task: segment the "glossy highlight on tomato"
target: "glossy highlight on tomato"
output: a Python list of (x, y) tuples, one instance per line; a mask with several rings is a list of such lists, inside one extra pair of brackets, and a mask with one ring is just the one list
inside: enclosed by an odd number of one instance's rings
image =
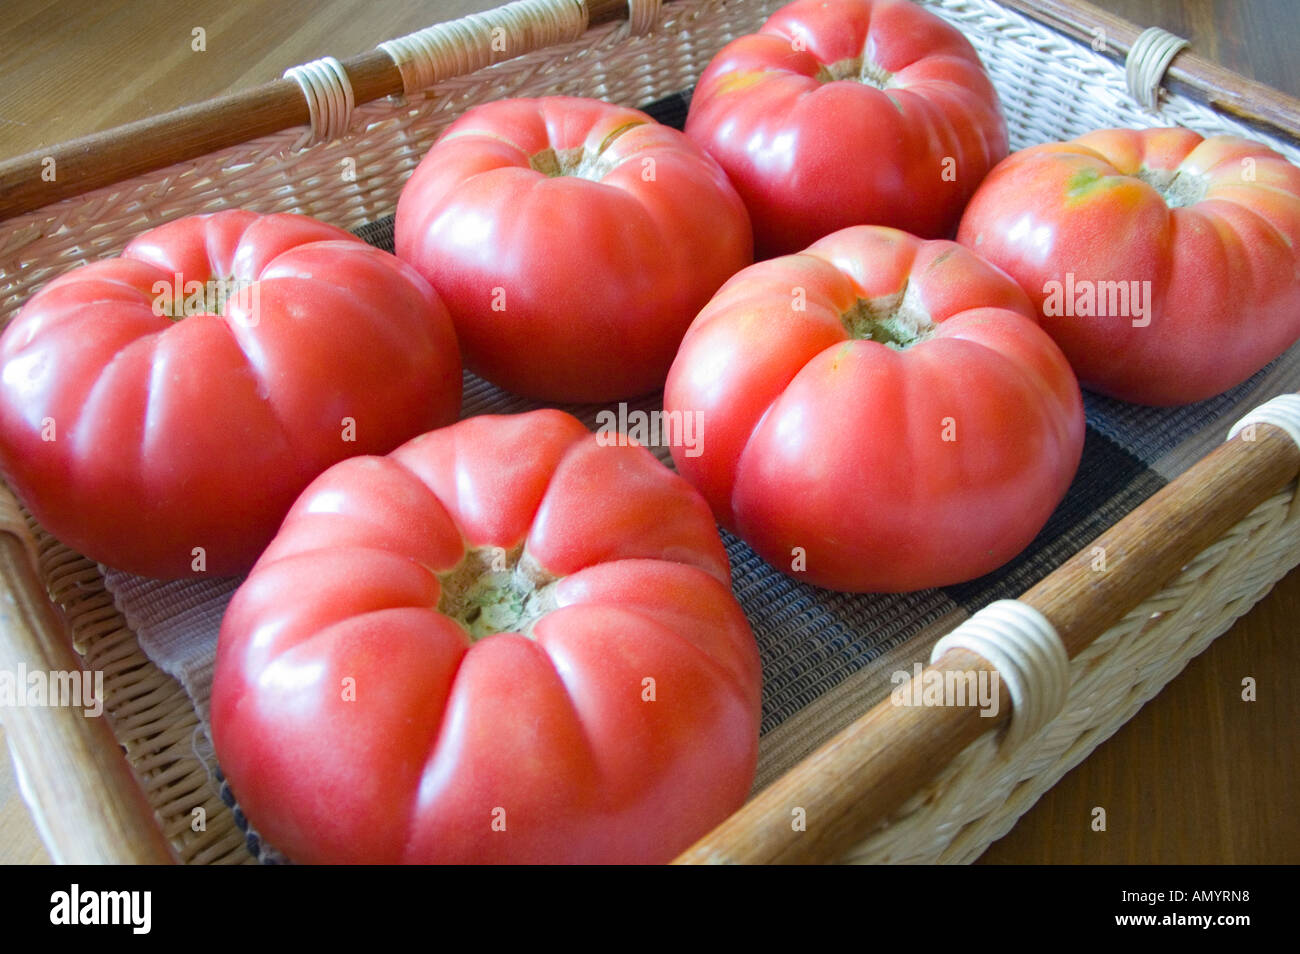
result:
[(996, 93), (969, 41), (954, 27), (909, 0), (798, 0), (774, 12), (758, 33), (736, 39), (721, 50), (702, 75), (693, 93), (685, 131), (725, 168), (751, 213), (758, 258), (794, 252), (837, 229), (860, 224), (888, 225), (928, 238), (950, 237), (964, 206), (985, 174), (1007, 154), (1007, 135)]
[(1209, 398), (1241, 383), (1300, 338), (1300, 169), (1260, 143), (1227, 135), (1205, 138), (1187, 129), (1099, 130), (1069, 142), (1042, 144), (1014, 154), (993, 170), (973, 199), (960, 225), (958, 240), (1014, 277), (1034, 302), (1042, 324), (1066, 354), (1084, 387), (1124, 400), (1151, 405), (1177, 405)]
[(249, 569), (300, 491), (328, 465), (356, 453), (385, 452), (414, 435), (458, 417), (462, 378), (454, 331), (445, 309), (428, 284), (407, 265), (340, 229), (303, 216), (233, 210), (175, 220), (137, 236), (117, 258), (96, 261), (59, 276), (34, 294), (0, 338), (0, 460), (8, 480), (41, 524), (66, 544), (110, 566), (154, 577), (234, 574)]
[(326, 471), (305, 491), (229, 607), (221, 629), (212, 699), (212, 723), (218, 759), (240, 805), (263, 836), (295, 860), (307, 862), (666, 862), (742, 805), (753, 780), (758, 742), (760, 673), (755, 639), (730, 589), (728, 560), (708, 508), (695, 491), (641, 447), (605, 445), (567, 413), (543, 409), (526, 415), (473, 417), (414, 439), (386, 457), (355, 457)]
[(675, 466), (708, 500), (720, 522), (743, 537), (769, 564), (798, 579), (843, 591), (905, 591), (966, 581), (1001, 566), (1027, 546), (1063, 497), (1080, 462), (1085, 426), (1080, 390), (1064, 356), (1037, 324), (1029, 300), (1009, 277), (952, 241), (928, 241), (882, 227), (854, 227), (828, 236), (803, 252), (757, 264), (737, 274), (702, 311), (688, 332), (668, 378), (664, 401), (666, 412), (697, 415), (706, 423), (703, 453), (693, 457), (673, 448)]
[(444, 131), (402, 190), (395, 221), (396, 253), (425, 276), (449, 305), (469, 368), (515, 393), (545, 401), (590, 402), (630, 398), (660, 388), (680, 339), (696, 312), (729, 276), (752, 261), (752, 235), (744, 206), (719, 166), (680, 132), (634, 110), (591, 99), (554, 97), (497, 101), (473, 108)]

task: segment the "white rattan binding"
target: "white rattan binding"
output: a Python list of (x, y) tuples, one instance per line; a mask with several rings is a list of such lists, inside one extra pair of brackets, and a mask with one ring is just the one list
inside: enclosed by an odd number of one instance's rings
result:
[(1134, 42), (1126, 59), (1126, 80), (1129, 93), (1146, 109), (1154, 111), (1158, 105), (1160, 88), (1164, 75), (1173, 59), (1181, 50), (1189, 45), (1188, 41), (1158, 27), (1151, 27), (1142, 32)]
[(302, 90), (308, 105), (310, 117), (310, 130), (294, 145), (298, 148), (317, 143), (330, 141), (342, 136), (350, 127), (355, 100), (350, 80), (343, 65), (335, 57), (324, 57), (286, 70), (283, 77), (295, 80)]
[(1285, 394), (1274, 398), (1249, 412), (1234, 424), (1230, 431), (1227, 439), (1231, 440), (1252, 424), (1266, 423), (1278, 427), (1287, 433), (1296, 444), (1300, 447), (1300, 394)]
[[(1255, 424), (1268, 424), (1283, 430), (1300, 448), (1300, 394), (1288, 393), (1276, 397), (1255, 408), (1235, 423), (1228, 433), (1228, 441), (1242, 434), (1244, 439), (1255, 440)], [(1291, 514), (1293, 520), (1300, 521), (1300, 487), (1298, 487), (1292, 501)]]
[(629, 29), (632, 35), (640, 36), (652, 31), (658, 22), (662, 6), (662, 0), (628, 0), (629, 16)]
[[(412, 95), (421, 92), (450, 77), (465, 76), (490, 64), (581, 37), (588, 27), (586, 5), (577, 1), (518, 0), (494, 10), (435, 25), (400, 38), (381, 43), (378, 47), (391, 57), (401, 73), (405, 94)], [(632, 7), (644, 7), (644, 3), (632, 2)]]
[(1012, 750), (1039, 730), (1062, 710), (1068, 697), (1070, 684), (1069, 658), (1056, 630), (1041, 612), (1017, 600), (1005, 599), (989, 604), (938, 641), (931, 652), (931, 663), (935, 662), (950, 648), (964, 648), (976, 653), (995, 666), (1012, 699), (1013, 712), (1002, 743)]

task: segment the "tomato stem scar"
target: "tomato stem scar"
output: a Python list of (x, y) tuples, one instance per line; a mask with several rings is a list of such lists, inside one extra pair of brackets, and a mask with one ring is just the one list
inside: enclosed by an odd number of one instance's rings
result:
[(452, 571), (438, 575), (443, 588), (437, 611), (459, 622), (473, 642), (503, 632), (516, 632), (533, 639), (533, 627), (538, 620), (556, 607), (554, 588), (558, 580), (540, 567), (521, 545), (506, 552), (496, 547), (479, 547), (468, 550), (463, 560)]
[(841, 315), (841, 321), (852, 339), (876, 341), (896, 350), (907, 349), (932, 336), (936, 326), (920, 301), (915, 284), (909, 283), (891, 295), (859, 299)]

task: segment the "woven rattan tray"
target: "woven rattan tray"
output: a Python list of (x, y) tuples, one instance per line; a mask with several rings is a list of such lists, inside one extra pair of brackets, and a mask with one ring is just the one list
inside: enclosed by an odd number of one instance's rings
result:
[[(1042, 572), (1011, 573), (1012, 591), (963, 590), (961, 606), (865, 658), (852, 677), (791, 696), (796, 713), (764, 733), (757, 792), (743, 809), (682, 857), (688, 861), (970, 861), (1300, 561), (1300, 512), (1294, 399), (1283, 398), (1238, 436), (1205, 454), (1232, 422), (1264, 399), (1294, 388), (1300, 355), (1290, 353), (1247, 385), (1180, 422), (1189, 436), (1159, 458), (1166, 479), (1143, 485), (1122, 518), (1096, 527)], [(688, 91), (714, 52), (731, 38), (755, 30), (781, 0), (526, 1), (417, 34), (417, 39), (345, 62), (348, 87), (310, 107), (297, 81), (287, 80), (0, 164), (0, 321), (8, 321), (34, 289), (73, 264), (115, 253), (140, 230), (180, 216), (230, 207), (303, 212), (354, 230), (392, 214), (400, 187), (442, 127), (477, 102), (508, 96), (567, 93), (641, 106)], [(53, 539), (0, 486), (0, 670), (103, 672), (105, 718), (86, 718), (79, 707), (14, 708), (3, 717), (26, 798), (53, 858), (62, 861), (252, 862), (247, 833), (223, 796), (194, 698), (145, 654), (101, 568)], [(1183, 124), (1201, 132), (1247, 132), (1300, 162), (1300, 104), (1183, 52), (1167, 72), (1169, 45), (1083, 3), (1060, 0), (921, 0), (971, 38), (998, 88), (1015, 148), (1104, 126)], [(1044, 616), (1069, 662), (1058, 691), (1003, 671), (1003, 703), (995, 720), (973, 709), (890, 705), (888, 671), (925, 660), (938, 637), (958, 622), (968, 631), (992, 617), (976, 609), (1008, 594)], [(990, 660), (956, 647), (936, 658), (939, 671), (995, 670)], [(1093, 404), (1089, 422), (1121, 430), (1139, 419)], [(370, 173), (348, 179), (337, 172), (345, 159)], [(51, 156), (61, 172), (53, 184), (40, 175)]]

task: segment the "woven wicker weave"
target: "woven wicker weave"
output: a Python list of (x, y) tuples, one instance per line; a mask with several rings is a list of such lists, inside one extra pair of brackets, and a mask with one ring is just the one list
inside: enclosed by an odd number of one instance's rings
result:
[(994, 733), (985, 734), (904, 806), (888, 826), (848, 852), (846, 860), (863, 863), (971, 862), (1007, 831), (1056, 782), (1124, 724), (1194, 658), (1262, 598), (1300, 558), (1300, 497), (1292, 487), (1258, 507), (1223, 539), (1200, 554), (1179, 577), (1126, 616), (1071, 662), (1071, 691), (1066, 708), (1034, 737), (1009, 753), (999, 746)]
[[(302, 149), (304, 130), (288, 130), (18, 216), (6, 222), (0, 240), (0, 322), (7, 322), (35, 287), (81, 261), (115, 254), (139, 231), (176, 217), (230, 207), (305, 213), (351, 229), (393, 212), (401, 185), (442, 128), (467, 107), (504, 96), (565, 94), (595, 96), (633, 107), (692, 86), (709, 59), (728, 40), (756, 29), (781, 0), (680, 0), (667, 6), (654, 33), (634, 38), (625, 23), (596, 27), (580, 38), (439, 83), (425, 96), (358, 106), (346, 137)], [(1072, 688), (1067, 708), (1029, 742), (1007, 753), (990, 733), (967, 750), (866, 842), (845, 851), (853, 861), (968, 861), (979, 855), (1069, 769), (1083, 759), (1300, 560), (1300, 510), (1291, 491), (1270, 499), (1071, 663)], [(220, 799), (194, 708), (180, 686), (146, 659), (105, 589), (100, 571), (7, 505), (0, 507), (0, 527), (32, 537), (39, 554), (39, 572), (64, 614), (89, 668), (105, 671), (108, 717), (181, 861), (251, 862), (231, 812)], [(1124, 69), (1097, 52), (989, 0), (929, 0), (924, 4), (959, 27), (973, 42), (993, 77), (1008, 121), (1013, 149), (1106, 126), (1186, 125), (1204, 134), (1226, 132), (1268, 138), (1182, 95), (1164, 98), (1159, 115), (1141, 109), (1125, 87)], [(1300, 164), (1300, 148), (1274, 137), (1268, 144)], [(196, 806), (206, 811), (206, 830), (195, 832), (190, 826)], [(847, 720), (876, 700), (864, 698), (840, 713)]]

